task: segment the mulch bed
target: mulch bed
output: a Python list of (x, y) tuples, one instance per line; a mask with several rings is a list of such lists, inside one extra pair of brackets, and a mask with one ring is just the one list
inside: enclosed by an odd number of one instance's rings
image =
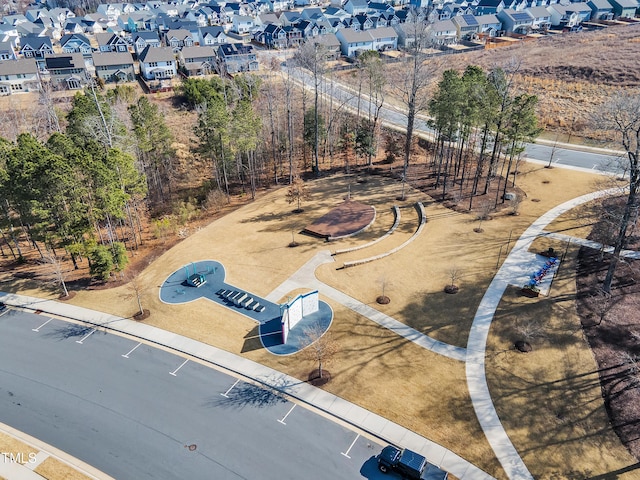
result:
[(326, 214), (309, 225), (305, 227), (304, 232), (308, 234), (324, 238), (339, 237), (355, 233), (369, 225), (375, 219), (375, 209), (371, 206), (363, 204), (358, 202), (347, 200), (331, 210)]
[[(608, 256), (601, 257), (600, 252), (584, 247), (579, 252), (579, 265), (577, 275), (577, 309), (581, 319), (584, 333), (590, 344), (597, 364), (605, 406), (612, 426), (622, 442), (636, 458), (640, 459), (640, 374), (636, 362), (640, 362), (640, 311), (637, 306), (640, 299), (640, 284), (636, 283), (640, 267), (640, 261), (627, 260), (619, 262), (613, 284), (610, 299), (599, 292), (608, 267)], [(640, 246), (637, 241), (626, 247), (635, 250)]]

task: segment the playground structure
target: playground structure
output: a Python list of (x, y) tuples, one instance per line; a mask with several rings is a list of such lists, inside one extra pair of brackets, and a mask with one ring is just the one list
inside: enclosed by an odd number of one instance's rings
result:
[[(192, 263), (185, 265), (184, 268), (186, 272), (186, 281), (188, 285), (194, 287), (198, 288), (207, 283), (206, 275), (202, 273), (198, 273), (196, 270), (196, 265), (193, 261)], [(193, 273), (190, 273), (190, 267), (194, 268), (193, 269)]]
[(289, 336), (290, 330), (296, 326), (304, 317), (319, 311), (319, 306), (318, 291), (316, 290), (305, 294), (301, 294), (297, 296), (292, 300), (279, 306), (282, 312), (281, 323), (282, 343), (286, 344)]

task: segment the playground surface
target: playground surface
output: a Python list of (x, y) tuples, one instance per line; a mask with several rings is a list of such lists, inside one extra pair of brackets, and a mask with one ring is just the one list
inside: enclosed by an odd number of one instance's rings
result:
[[(259, 337), (264, 348), (276, 355), (291, 355), (301, 350), (310, 344), (310, 338), (307, 332), (310, 327), (317, 327), (326, 333), (332, 323), (333, 311), (326, 302), (319, 301), (318, 311), (306, 316), (289, 332), (286, 343), (283, 342), (281, 321), (282, 317), (282, 306), (225, 282), (226, 273), (223, 265), (219, 262), (211, 260), (192, 262), (175, 271), (165, 280), (160, 288), (160, 301), (175, 305), (187, 304), (203, 298), (230, 309), (239, 314), (248, 317), (259, 324)], [(197, 277), (202, 283), (198, 286), (191, 284), (191, 277)], [(210, 314), (215, 315), (214, 310)]]

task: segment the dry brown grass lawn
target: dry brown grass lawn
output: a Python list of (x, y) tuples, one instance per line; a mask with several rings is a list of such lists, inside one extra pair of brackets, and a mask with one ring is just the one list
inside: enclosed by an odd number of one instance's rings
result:
[(89, 480), (90, 477), (83, 474), (66, 464), (52, 457), (49, 457), (43, 461), (40, 465), (38, 465), (34, 471), (43, 477), (48, 480)]
[[(477, 305), (495, 272), (500, 247), (505, 252), (510, 231), (512, 244), (533, 220), (557, 204), (593, 190), (593, 175), (526, 164), (521, 166), (517, 184), (528, 194), (519, 216), (501, 214), (483, 224), (484, 233), (473, 232), (477, 222), (472, 216), (449, 211), (420, 192), (411, 190), (405, 203), (396, 200), (401, 185), (384, 177), (371, 177), (366, 184), (354, 184), (352, 179), (336, 177), (311, 182), (312, 200), (303, 205), (305, 212), (292, 215), (293, 206), (286, 203), (284, 189), (273, 192), (200, 230), (157, 259), (139, 277), (146, 287), (144, 305), (153, 312), (147, 323), (195, 338), (303, 379), (316, 366), (297, 355), (276, 358), (261, 348), (256, 336), (258, 327), (248, 319), (203, 299), (185, 306), (161, 304), (157, 288), (172, 271), (193, 260), (216, 259), (225, 265), (228, 281), (265, 296), (320, 250), (365, 243), (388, 230), (393, 221), (390, 209), (393, 204), (401, 205), (403, 222), (399, 232), (372, 249), (392, 248), (408, 238), (417, 227), (417, 216), (411, 205), (418, 200), (426, 202), (428, 222), (422, 234), (409, 246), (390, 257), (366, 265), (339, 270), (342, 254), (335, 263), (322, 266), (316, 274), (321, 280), (442, 341), (464, 347)], [(573, 268), (565, 263), (548, 299), (527, 302), (509, 292), (492, 329), (488, 372), (501, 419), (534, 473), (550, 478), (567, 475), (571, 465), (583, 464), (582, 470), (600, 474), (627, 461), (626, 451), (611, 435), (596, 383), (578, 393), (571, 391), (581, 379), (574, 374), (593, 371), (593, 359), (579, 332), (564, 326), (569, 312), (573, 312)], [(445, 446), (499, 478), (505, 477), (478, 425), (467, 393), (464, 365), (423, 350), (337, 304), (329, 301), (335, 312), (334, 335), (341, 352), (329, 367), (334, 377), (325, 389), (378, 413)], [(374, 204), (380, 215), (375, 227), (361, 236), (329, 244), (320, 239), (294, 234), (299, 247), (287, 247), (294, 233), (342, 201), (351, 182), (353, 199)], [(560, 333), (529, 355), (518, 356), (509, 349), (512, 308), (533, 309)], [(125, 316), (132, 315), (137, 310), (127, 286), (107, 290), (78, 292), (72, 303)], [(558, 422), (558, 433), (552, 435), (553, 417), (558, 409), (577, 416), (583, 407), (595, 411), (579, 421), (580, 428)], [(458, 295), (443, 293), (452, 264), (463, 272)], [(385, 306), (374, 304), (384, 278), (391, 303)], [(371, 252), (364, 249), (348, 257), (368, 256)], [(541, 437), (538, 421), (549, 434)], [(552, 389), (553, 399), (543, 396)]]
[[(11, 453), (15, 455), (20, 455), (24, 460), (28, 461), (29, 457), (29, 454), (36, 454), (38, 450), (4, 433), (0, 433), (0, 452), (4, 452)], [(4, 461), (4, 457), (0, 456), (0, 461)]]

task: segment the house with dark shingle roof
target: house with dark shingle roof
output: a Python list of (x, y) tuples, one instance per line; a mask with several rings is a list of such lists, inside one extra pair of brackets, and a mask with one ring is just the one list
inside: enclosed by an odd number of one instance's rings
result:
[(89, 40), (85, 35), (79, 34), (69, 34), (63, 36), (60, 40), (60, 45), (63, 53), (81, 53), (86, 56), (90, 57), (93, 50)]
[(46, 69), (49, 73), (51, 85), (55, 88), (64, 88), (72, 90), (81, 89), (87, 84), (89, 77), (86, 67), (83, 55), (80, 53), (73, 53), (69, 54), (55, 54), (46, 56), (44, 60)]
[(257, 71), (259, 67), (257, 57), (251, 45), (244, 45), (240, 43), (233, 43), (231, 44), (223, 44), (218, 47), (217, 55), (221, 65), (224, 69), (226, 73), (233, 74), (243, 72)]
[(138, 55), (148, 46), (152, 47), (157, 48), (161, 47), (161, 42), (158, 33), (154, 31), (144, 31), (142, 32), (138, 32), (133, 35), (132, 38), (136, 55)]

